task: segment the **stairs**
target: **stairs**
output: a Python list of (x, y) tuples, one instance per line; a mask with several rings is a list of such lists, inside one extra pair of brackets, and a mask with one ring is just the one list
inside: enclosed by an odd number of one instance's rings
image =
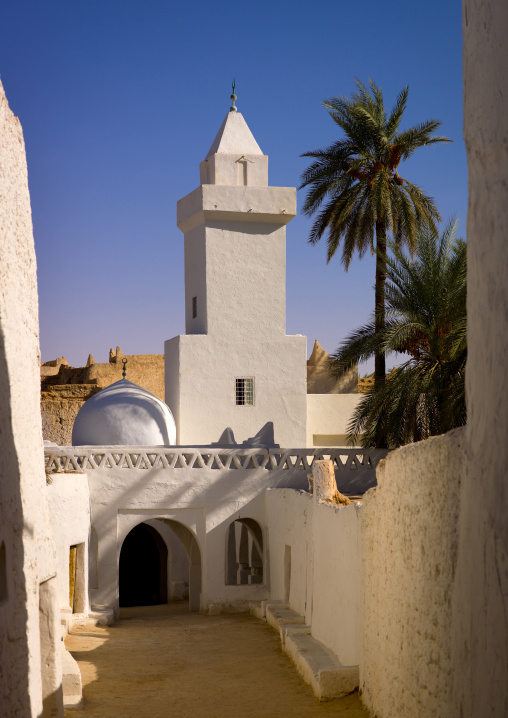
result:
[(278, 601), (262, 601), (250, 606), (251, 613), (255, 616), (263, 619), (279, 633), (283, 650), (289, 655), (303, 679), (311, 686), (317, 698), (321, 701), (346, 695), (357, 689), (359, 684), (359, 671), (358, 666), (345, 666), (341, 665), (336, 655), (323, 644), (312, 637), (310, 626), (305, 624), (305, 618), (291, 609), (288, 604)]

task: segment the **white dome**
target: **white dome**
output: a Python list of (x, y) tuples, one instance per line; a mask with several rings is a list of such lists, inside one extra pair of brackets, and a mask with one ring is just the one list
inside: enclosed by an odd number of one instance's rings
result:
[(73, 446), (94, 445), (120, 445), (141, 446), (174, 445), (176, 441), (176, 428), (174, 419), (169, 408), (161, 399), (139, 386), (123, 378), (88, 399), (78, 412), (73, 426), (72, 441)]

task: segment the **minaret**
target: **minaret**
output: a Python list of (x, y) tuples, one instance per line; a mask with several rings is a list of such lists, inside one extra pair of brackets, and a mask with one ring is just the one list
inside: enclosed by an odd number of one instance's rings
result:
[(238, 444), (256, 435), (266, 422), (273, 422), (275, 442), (287, 447), (306, 446), (306, 338), (301, 336), (285, 336), (285, 226), (296, 214), (296, 189), (268, 186), (268, 157), (263, 154), (241, 114), (237, 112), (234, 103), (200, 167), (200, 185), (177, 204), (177, 224), (184, 234), (186, 335), (167, 340), (165, 347), (166, 379), (166, 401), (175, 416), (178, 444), (206, 444), (217, 441), (226, 427), (231, 427)]

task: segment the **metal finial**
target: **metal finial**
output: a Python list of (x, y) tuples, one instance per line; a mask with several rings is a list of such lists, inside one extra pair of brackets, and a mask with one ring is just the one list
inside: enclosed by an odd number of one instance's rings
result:
[(125, 380), (126, 376), (126, 365), (128, 360), (125, 358), (122, 359), (123, 367), (122, 376)]
[(232, 93), (230, 97), (232, 101), (232, 105), (230, 108), (230, 112), (237, 112), (237, 107), (235, 106), (235, 102), (237, 98), (237, 94), (236, 96), (235, 91), (236, 82), (237, 81), (233, 80), (232, 87)]

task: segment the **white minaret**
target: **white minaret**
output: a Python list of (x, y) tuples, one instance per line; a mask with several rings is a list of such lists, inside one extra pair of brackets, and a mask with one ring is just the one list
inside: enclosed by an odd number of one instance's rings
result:
[(273, 422), (275, 442), (284, 447), (303, 447), (306, 443), (306, 337), (285, 335), (285, 226), (296, 214), (296, 188), (268, 187), (268, 157), (263, 154), (241, 114), (236, 112), (233, 104), (200, 168), (200, 186), (177, 203), (177, 225), (184, 232), (186, 334), (165, 342), (166, 400), (174, 415), (177, 427), (177, 443), (183, 445), (216, 443), (226, 427), (231, 427), (238, 444), (256, 435), (267, 422)]

